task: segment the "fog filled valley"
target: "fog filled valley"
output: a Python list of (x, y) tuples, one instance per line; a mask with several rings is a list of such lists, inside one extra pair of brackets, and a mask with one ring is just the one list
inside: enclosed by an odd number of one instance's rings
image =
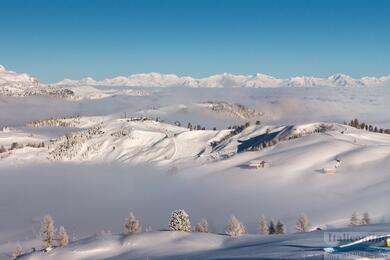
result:
[[(23, 249), (19, 259), (177, 259), (223, 259), (227, 257), (268, 258), (322, 258), (328, 245), (324, 241), (325, 232), (385, 232), (390, 222), (388, 204), (390, 176), (390, 87), (383, 78), (384, 85), (366, 86), (368, 79), (335, 85), (328, 78), (325, 85), (294, 85), (281, 81), (268, 86), (236, 86), (231, 75), (222, 75), (229, 84), (210, 88), (208, 81), (187, 81), (159, 87), (152, 80), (149, 86), (130, 86), (113, 81), (63, 81), (57, 84), (42, 84), (27, 75), (9, 72), (3, 67), (0, 77), (0, 144), (0, 259), (10, 259), (17, 242)], [(53, 217), (56, 228), (63, 224), (71, 242), (62, 248), (55, 244), (50, 252), (42, 252), (41, 230), (42, 220), (45, 215)], [(184, 209), (193, 229), (204, 217), (208, 224), (208, 232), (186, 232), (171, 228), (172, 211)], [(272, 220), (281, 220), (284, 234), (259, 235), (260, 216), (265, 216), (267, 225)], [(130, 211), (134, 213), (141, 227), (137, 234), (123, 235), (123, 229)], [(232, 235), (227, 232), (228, 221), (234, 216), (246, 226)], [(297, 218), (304, 213), (311, 222), (303, 231), (297, 233)], [(351, 227), (351, 216), (355, 211), (361, 219), (368, 212), (370, 221)]]

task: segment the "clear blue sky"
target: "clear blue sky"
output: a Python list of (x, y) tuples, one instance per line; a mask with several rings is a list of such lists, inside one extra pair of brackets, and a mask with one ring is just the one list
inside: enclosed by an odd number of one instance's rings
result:
[(256, 1), (246, 0), (226, 1), (210, 0), (142, 0), (137, 1), (125, 0), (11, 0), (0, 2), (0, 63), (12, 70), (30, 73), (44, 82), (58, 81), (66, 77), (78, 79), (87, 75), (99, 79), (113, 76), (152, 71), (182, 75), (203, 76), (224, 72), (251, 74), (260, 72), (280, 77), (299, 75), (327, 76), (339, 72), (357, 77), (365, 75), (377, 76), (390, 74), (390, 0), (374, 0), (283, 0)]

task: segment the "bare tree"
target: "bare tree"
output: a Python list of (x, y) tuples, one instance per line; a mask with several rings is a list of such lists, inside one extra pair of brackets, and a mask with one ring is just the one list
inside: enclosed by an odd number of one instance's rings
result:
[(310, 227), (309, 219), (305, 213), (301, 213), (301, 214), (298, 219), (296, 223), (296, 230), (299, 232), (305, 232), (309, 231)]
[(195, 230), (193, 231), (198, 232), (202, 232), (207, 233), (208, 231), (208, 223), (206, 219), (202, 218), (200, 222), (197, 225), (196, 223)]
[(21, 244), (18, 242), (15, 247), (12, 253), (12, 259), (16, 259), (18, 257), (22, 255), (22, 253), (23, 253)]
[(62, 226), (60, 226), (58, 233), (58, 239), (57, 237), (58, 243), (58, 245), (61, 247), (65, 246), (69, 244), (69, 238), (67, 233), (64, 227)]
[(259, 233), (264, 235), (269, 234), (269, 229), (266, 218), (263, 214), (260, 219), (259, 229)]
[(172, 212), (169, 224), (169, 229), (172, 231), (182, 231), (191, 232), (191, 225), (190, 221), (189, 216), (183, 209), (177, 209), (179, 210), (175, 210)]
[(136, 234), (134, 233), (139, 233), (141, 229), (140, 226), (138, 219), (136, 218), (132, 212), (130, 212), (130, 213), (125, 224), (124, 229), (124, 233), (127, 235)]
[(51, 216), (50, 215), (46, 215), (45, 217), (44, 215), (43, 221), (41, 225), (41, 235), (43, 248), (45, 249), (49, 247), (53, 246), (55, 229), (53, 220)]
[(229, 219), (228, 224), (226, 229), (226, 233), (231, 236), (239, 236), (246, 233), (246, 229), (244, 225), (234, 216), (233, 216)]
[(361, 222), (358, 216), (357, 212), (353, 212), (353, 213), (350, 219), (350, 226), (354, 227), (357, 226), (361, 224)]

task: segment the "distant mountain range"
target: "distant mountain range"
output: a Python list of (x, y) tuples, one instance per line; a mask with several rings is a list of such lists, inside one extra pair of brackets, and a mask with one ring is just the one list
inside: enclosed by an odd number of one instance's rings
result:
[[(122, 76), (100, 80), (96, 80), (90, 77), (88, 77), (78, 80), (65, 79), (57, 83), (50, 84), (50, 86), (68, 87), (83, 86), (117, 86), (140, 87), (187, 87), (210, 88), (237, 87), (268, 88), (281, 87), (314, 87), (318, 86), (339, 87), (379, 87), (390, 86), (390, 75), (381, 77), (371, 77), (353, 78), (344, 74), (336, 74), (326, 78), (302, 76), (287, 78), (276, 78), (265, 74), (245, 75), (236, 75), (227, 73), (214, 75), (202, 78), (195, 78), (187, 76), (178, 76), (174, 74), (161, 74), (154, 72), (150, 73), (134, 74), (126, 77)], [(42, 86), (37, 79), (26, 74), (19, 74), (15, 72), (9, 71), (0, 65), (0, 87), (11, 86), (18, 88), (23, 88)]]
[(66, 79), (55, 84), (62, 86), (80, 86), (84, 85), (93, 86), (118, 86), (141, 87), (187, 87), (212, 88), (235, 87), (250, 87), (254, 88), (281, 87), (314, 87), (319, 86), (342, 87), (359, 87), (364, 86), (371, 87), (390, 86), (390, 76), (378, 77), (365, 77), (356, 79), (344, 74), (336, 74), (326, 78), (301, 76), (282, 79), (263, 74), (247, 75), (236, 75), (227, 73), (214, 75), (203, 78), (195, 78), (187, 76), (178, 76), (174, 74), (144, 73), (142, 74), (134, 74), (127, 77), (122, 76), (101, 80), (96, 80), (89, 77), (78, 80), (74, 80)]

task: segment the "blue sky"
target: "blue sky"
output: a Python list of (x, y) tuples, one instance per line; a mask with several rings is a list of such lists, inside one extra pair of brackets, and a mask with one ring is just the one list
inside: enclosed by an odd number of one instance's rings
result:
[(259, 72), (281, 77), (300, 75), (326, 76), (339, 72), (358, 77), (365, 75), (377, 76), (390, 74), (390, 1), (384, 0), (295, 0), (252, 1), (248, 0), (192, 0), (142, 0), (137, 1), (125, 0), (14, 0), (2, 2), (0, 8), (0, 63), (12, 70), (30, 73), (46, 83), (68, 78), (78, 79), (85, 76), (91, 76), (98, 79), (120, 75), (152, 71), (199, 77), (217, 73), (228, 72), (239, 74), (251, 74)]

